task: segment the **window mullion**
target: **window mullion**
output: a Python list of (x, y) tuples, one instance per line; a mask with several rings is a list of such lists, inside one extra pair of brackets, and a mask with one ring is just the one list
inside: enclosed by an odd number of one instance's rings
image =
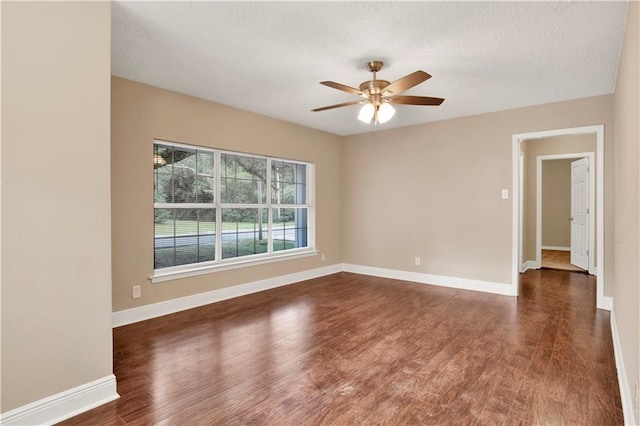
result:
[(266, 208), (268, 207), (266, 203), (256, 204), (239, 204), (225, 203), (220, 205), (222, 209), (223, 208), (232, 208), (236, 209), (238, 208), (242, 209), (255, 208)]
[(154, 203), (154, 208), (163, 208), (184, 209), (208, 209), (216, 207), (211, 203)]
[(307, 204), (277, 204), (274, 206), (278, 206), (275, 208), (282, 208), (280, 209), (290, 208), (288, 209), (295, 208), (293, 209), (302, 208), (309, 208), (309, 205)]
[(214, 151), (214, 171), (215, 175), (214, 184), (214, 196), (215, 218), (215, 252), (214, 257), (215, 261), (220, 261), (222, 258), (222, 215), (220, 199), (220, 184), (222, 172), (221, 167), (221, 155), (220, 151)]
[[(196, 256), (197, 262), (200, 262), (200, 248), (201, 250), (200, 241), (200, 210), (195, 208), (196, 230)], [(197, 188), (197, 182), (199, 169), (199, 165), (198, 161), (199, 157), (199, 152), (200, 151), (196, 150), (195, 159), (195, 171), (193, 192), (196, 203), (198, 203), (199, 200)]]
[(273, 252), (273, 230), (272, 201), (272, 186), (271, 182), (272, 178), (272, 160), (267, 158), (266, 182), (267, 190), (266, 199), (267, 211), (268, 213), (267, 218), (268, 242), (267, 253), (272, 254)]
[(306, 168), (305, 184), (306, 198), (306, 202), (305, 206), (307, 209), (307, 241), (309, 247), (315, 247), (316, 242), (315, 238), (315, 174), (314, 165), (307, 165)]
[[(171, 153), (171, 203), (175, 203), (175, 169), (174, 165), (175, 157), (175, 148), (171, 148)], [(172, 209), (173, 217), (173, 264), (175, 265), (177, 258), (177, 252), (176, 221), (176, 211)]]

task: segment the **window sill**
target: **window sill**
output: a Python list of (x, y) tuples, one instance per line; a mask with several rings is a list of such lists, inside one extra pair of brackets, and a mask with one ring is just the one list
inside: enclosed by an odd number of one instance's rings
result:
[(151, 282), (155, 283), (167, 281), (216, 272), (270, 263), (287, 260), (297, 259), (306, 257), (315, 256), (319, 253), (318, 250), (305, 250), (305, 251), (260, 258), (236, 260), (213, 265), (199, 266), (195, 265), (191, 268), (168, 272), (156, 271), (150, 278)]

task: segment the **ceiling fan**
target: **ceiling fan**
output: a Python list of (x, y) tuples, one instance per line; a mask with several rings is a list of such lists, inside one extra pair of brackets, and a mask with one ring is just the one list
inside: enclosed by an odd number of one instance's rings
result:
[(362, 97), (365, 99), (312, 109), (313, 112), (354, 105), (363, 105), (357, 118), (366, 123), (385, 123), (395, 114), (395, 110), (391, 104), (420, 105), (429, 105), (436, 106), (442, 104), (443, 98), (416, 96), (399, 96), (399, 94), (431, 78), (428, 73), (418, 70), (391, 83), (389, 81), (376, 79), (376, 73), (381, 70), (384, 64), (382, 61), (370, 61), (365, 64), (367, 70), (373, 73), (373, 79), (362, 83), (358, 89), (331, 81), (324, 81), (320, 84)]

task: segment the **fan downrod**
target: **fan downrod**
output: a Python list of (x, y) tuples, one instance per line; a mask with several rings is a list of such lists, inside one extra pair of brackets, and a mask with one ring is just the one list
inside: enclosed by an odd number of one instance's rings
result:
[(376, 79), (376, 73), (382, 69), (384, 62), (380, 61), (371, 61), (364, 64), (367, 70), (373, 73), (373, 79), (369, 81), (364, 82), (359, 86), (360, 90), (366, 93), (370, 96), (380, 95), (383, 91), (390, 83), (389, 81)]

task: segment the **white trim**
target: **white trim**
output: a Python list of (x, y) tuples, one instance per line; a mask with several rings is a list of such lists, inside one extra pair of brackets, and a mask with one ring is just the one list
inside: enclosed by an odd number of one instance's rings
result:
[(152, 304), (115, 312), (112, 315), (112, 326), (117, 327), (142, 321), (201, 306), (262, 291), (344, 271), (366, 275), (383, 277), (453, 288), (477, 291), (502, 295), (514, 295), (510, 284), (428, 274), (349, 264), (338, 264), (238, 285)]
[(551, 246), (543, 246), (545, 245), (541, 246), (541, 249), (546, 250), (565, 251), (569, 251), (572, 249), (569, 247)]
[(0, 417), (0, 425), (47, 425), (57, 423), (119, 398), (116, 389), (116, 378), (113, 374), (53, 395), (4, 413)]
[(341, 269), (345, 272), (395, 279), (439, 286), (460, 289), (477, 291), (502, 295), (508, 295), (513, 296), (512, 287), (509, 283), (499, 283), (452, 277), (405, 271), (351, 264), (343, 264)]
[[(542, 236), (542, 161), (568, 159), (576, 159), (589, 158), (589, 212), (588, 238), (589, 242), (588, 269), (589, 274), (595, 275), (595, 263), (594, 258), (597, 257), (595, 247), (595, 227), (596, 215), (592, 213), (596, 211), (595, 205), (596, 199), (595, 193), (596, 191), (595, 177), (598, 172), (594, 167), (594, 152), (582, 152), (577, 153), (542, 155), (536, 157), (536, 259), (540, 265), (541, 263)], [(567, 251), (571, 250), (570, 246)]]
[(605, 174), (604, 159), (605, 154), (604, 145), (604, 125), (598, 125), (596, 131), (597, 144), (596, 153), (596, 209), (597, 221), (596, 248), (597, 264), (594, 265), (594, 272), (597, 278), (597, 307), (605, 309), (604, 293), (605, 273), (605, 258), (604, 231), (605, 227), (604, 222), (604, 190), (605, 192), (604, 179)]
[[(153, 144), (154, 150), (157, 145), (180, 149), (195, 153), (199, 151), (210, 153), (213, 157), (215, 170), (219, 170), (221, 165), (221, 156), (227, 154), (264, 160), (266, 168), (266, 192), (264, 202), (252, 203), (234, 203), (222, 202), (220, 191), (220, 176), (214, 176), (214, 196), (212, 201), (208, 203), (186, 203), (154, 202), (154, 209), (215, 209), (215, 229), (222, 231), (211, 233), (207, 231), (204, 235), (213, 235), (215, 239), (215, 253), (214, 260), (185, 265), (178, 265), (155, 269), (153, 274), (150, 278), (152, 282), (158, 282), (221, 270), (232, 269), (250, 264), (257, 264), (268, 263), (265, 258), (273, 258), (299, 255), (301, 257), (317, 254), (315, 245), (315, 224), (315, 176), (315, 168), (313, 163), (276, 157), (222, 150), (215, 148), (188, 145), (155, 139)], [(268, 243), (266, 253), (246, 256), (256, 260), (238, 259), (223, 259), (222, 252), (222, 234), (234, 234), (239, 231), (224, 231), (222, 224), (222, 210), (231, 208), (242, 209), (267, 209), (268, 213), (267, 227), (266, 231)], [(280, 251), (274, 251), (273, 243), (275, 231), (273, 220), (273, 209), (304, 209), (307, 213), (307, 247), (287, 250), (293, 252), (283, 256)], [(271, 195), (272, 166), (273, 162), (297, 164), (305, 167), (305, 203), (295, 204), (281, 204), (273, 202)], [(159, 236), (154, 234), (154, 246)], [(160, 236), (167, 237), (177, 236), (172, 234)], [(203, 235), (197, 232), (192, 236)]]
[(229, 287), (152, 304), (115, 312), (112, 315), (112, 327), (117, 327), (189, 309), (229, 299), (262, 291), (340, 272), (343, 268), (339, 264), (290, 274)]
[(180, 266), (174, 268), (180, 268), (177, 270), (164, 270), (169, 268), (156, 270), (153, 275), (149, 277), (152, 283), (156, 283), (194, 276), (216, 272), (270, 263), (286, 260), (292, 260), (311, 256), (315, 256), (320, 252), (317, 250), (308, 250), (292, 252), (296, 249), (291, 249), (292, 253), (287, 252), (282, 254), (268, 255), (256, 255), (246, 259), (240, 258), (236, 258), (226, 264), (225, 261), (213, 262), (206, 264), (197, 264), (191, 265), (187, 268)]
[(529, 260), (524, 262), (523, 261), (520, 272), (523, 273), (530, 269), (540, 269), (540, 265), (534, 260)]
[(618, 381), (621, 398), (624, 421), (624, 425), (637, 425), (634, 412), (632, 392), (628, 382), (627, 377), (618, 330), (614, 311), (612, 311), (610, 317), (611, 329), (614, 353)]
[(519, 271), (522, 264), (522, 250), (520, 246), (522, 241), (521, 235), (523, 222), (520, 218), (521, 208), (521, 196), (520, 183), (523, 178), (519, 159), (522, 141), (538, 139), (555, 136), (596, 133), (596, 214), (597, 218), (596, 233), (596, 248), (597, 262), (595, 271), (597, 278), (596, 283), (597, 287), (596, 302), (598, 308), (603, 309), (605, 305), (604, 291), (605, 279), (604, 225), (604, 158), (605, 154), (604, 147), (604, 125), (598, 125), (525, 133), (512, 135), (512, 191), (513, 195), (512, 202), (512, 291), (516, 296), (519, 292)]
[(613, 297), (607, 296), (605, 296), (603, 301), (603, 305), (601, 309), (603, 309), (609, 311), (613, 311)]
[(523, 181), (521, 174), (524, 169), (524, 155), (521, 144), (521, 139), (516, 135), (512, 135), (512, 166), (513, 170), (512, 177), (512, 265), (512, 283), (511, 281), (512, 292), (517, 296), (519, 293), (519, 279), (520, 267), (523, 263), (524, 249), (523, 250), (524, 233), (521, 224), (524, 223), (524, 206), (522, 193), (524, 195)]

